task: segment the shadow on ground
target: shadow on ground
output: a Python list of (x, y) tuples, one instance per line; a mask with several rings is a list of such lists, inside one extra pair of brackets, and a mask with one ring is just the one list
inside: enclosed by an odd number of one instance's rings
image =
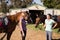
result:
[(54, 40), (60, 40), (60, 38), (58, 39), (51, 39)]

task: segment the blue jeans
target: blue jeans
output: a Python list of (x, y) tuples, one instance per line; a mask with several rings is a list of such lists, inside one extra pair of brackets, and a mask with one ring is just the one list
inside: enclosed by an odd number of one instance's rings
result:
[(52, 32), (48, 31), (46, 31), (46, 40), (52, 40)]

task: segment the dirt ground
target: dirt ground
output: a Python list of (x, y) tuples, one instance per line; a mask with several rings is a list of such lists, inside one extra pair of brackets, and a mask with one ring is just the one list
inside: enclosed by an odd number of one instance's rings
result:
[[(26, 40), (45, 40), (45, 32), (40, 30), (38, 31), (27, 29), (27, 33)], [(15, 30), (11, 36), (10, 40), (21, 40), (21, 36), (19, 27), (17, 26)], [(60, 40), (60, 34), (54, 33), (53, 34), (52, 38), (55, 40)], [(0, 38), (4, 36), (3, 35), (6, 33), (0, 33)], [(6, 35), (4, 39), (5, 40), (6, 40)]]

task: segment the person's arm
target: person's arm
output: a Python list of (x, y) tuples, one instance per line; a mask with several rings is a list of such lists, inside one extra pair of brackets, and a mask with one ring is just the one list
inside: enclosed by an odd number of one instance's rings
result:
[(56, 21), (53, 27), (53, 29), (57, 26), (57, 22)]
[(20, 31), (23, 31), (22, 26), (22, 20), (20, 19), (19, 23)]
[(53, 30), (57, 25), (57, 21), (56, 23), (53, 19), (52, 22), (54, 23)]
[(24, 37), (24, 34), (22, 26), (22, 19), (20, 19), (19, 24), (20, 30), (22, 33)]

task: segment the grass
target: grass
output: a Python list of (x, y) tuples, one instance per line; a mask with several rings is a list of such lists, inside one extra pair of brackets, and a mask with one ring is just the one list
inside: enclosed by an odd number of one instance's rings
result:
[[(43, 24), (39, 24), (37, 28), (35, 28), (34, 24), (27, 24), (27, 29), (28, 27), (31, 31), (31, 29), (36, 31), (40, 30), (45, 31), (44, 26), (43, 28)], [(57, 29), (53, 29), (53, 32), (57, 33), (60, 33), (60, 32), (58, 32), (59, 28), (55, 28)]]
[(27, 27), (29, 29), (37, 31), (39, 30), (39, 28), (35, 28), (34, 24), (28, 24)]

